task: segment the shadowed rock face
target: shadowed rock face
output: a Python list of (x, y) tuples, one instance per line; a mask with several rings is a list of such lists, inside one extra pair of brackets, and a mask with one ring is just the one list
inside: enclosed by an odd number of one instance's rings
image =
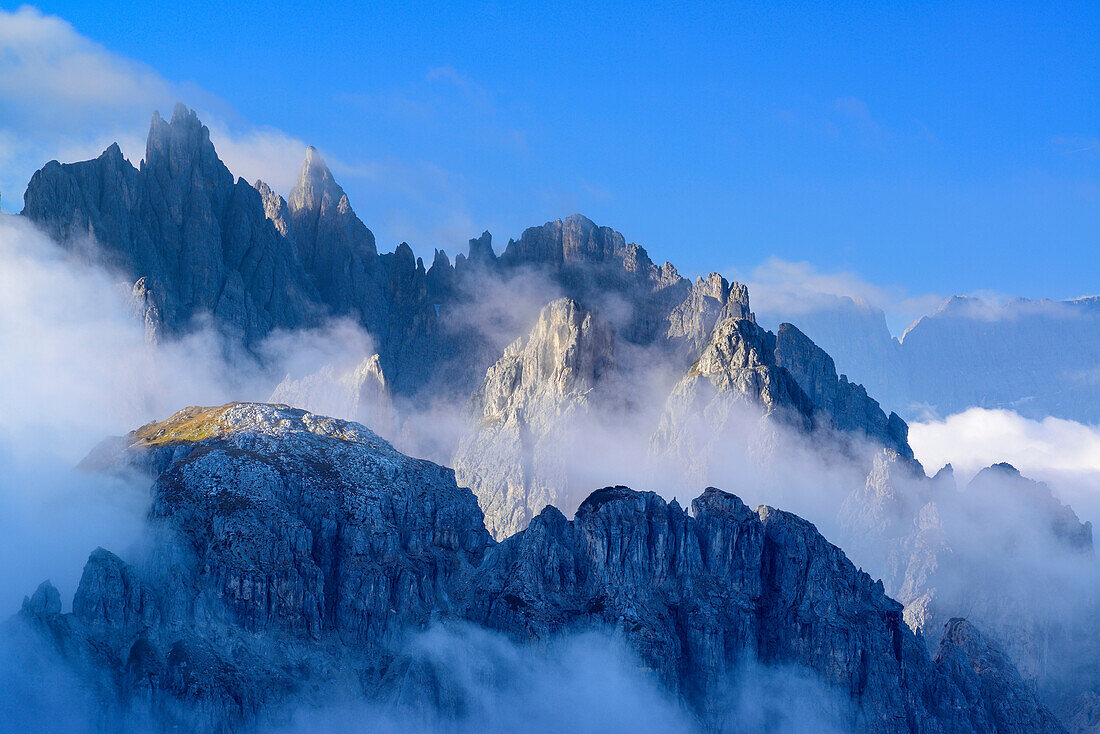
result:
[(488, 536), (472, 493), (456, 486), (450, 470), (403, 456), (362, 426), (277, 406), (235, 404), (218, 408), (188, 410), (132, 433), (112, 462), (153, 472), (153, 547), (131, 564), (100, 548), (89, 559), (70, 614), (61, 614), (58, 592), (45, 584), (25, 603), (20, 619), (31, 637), (63, 657), (85, 684), (98, 691), (105, 716), (143, 706), (159, 724), (202, 731), (234, 729), (286, 703), (323, 700), (329, 685), (353, 683), (369, 695), (416, 684), (431, 696), (431, 679), (405, 676), (398, 638), (404, 629), (423, 627), (433, 618), (459, 618), (500, 631), (517, 641), (546, 640), (561, 632), (616, 629), (669, 690), (679, 695), (704, 723), (729, 713), (722, 688), (746, 660), (799, 667), (834, 689), (851, 729), (866, 732), (1012, 732), (1061, 730), (1003, 657), (969, 628), (950, 627), (936, 662), (901, 619), (901, 608), (808, 522), (765, 506), (753, 511), (733, 496), (711, 488), (693, 502), (690, 513), (651, 494), (614, 486), (593, 492), (570, 521), (549, 507), (524, 531), (497, 545)]
[(876, 444), (893, 450), (908, 459), (913, 459), (913, 453), (907, 442), (908, 427), (896, 413), (885, 414), (876, 401), (870, 397), (862, 386), (850, 383), (844, 375), (838, 376), (832, 358), (793, 325), (785, 323), (780, 325), (776, 335), (775, 359), (777, 364), (789, 372), (813, 403), (815, 423), (851, 433), (861, 433)]
[(266, 217), (260, 194), (245, 182), (234, 178), (215, 153), (207, 128), (188, 109), (177, 105), (170, 123), (154, 114), (142, 167), (136, 170), (113, 144), (98, 159), (72, 164), (49, 163), (34, 175), (26, 191), (24, 213), (61, 241), (77, 248), (91, 235), (96, 241), (95, 257), (143, 282), (141, 303), (155, 330), (175, 334), (187, 329), (196, 315), (209, 314), (236, 334), (251, 338), (277, 327), (308, 325), (316, 321), (316, 292), (302, 270), (293, 250), (283, 246), (282, 238)]

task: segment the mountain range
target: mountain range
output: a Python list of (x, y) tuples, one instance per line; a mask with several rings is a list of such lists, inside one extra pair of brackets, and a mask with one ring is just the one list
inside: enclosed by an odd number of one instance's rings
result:
[[(92, 553), (68, 614), (52, 584), (39, 587), (7, 630), (34, 661), (61, 658), (109, 719), (216, 732), (284, 720), (294, 705), (318, 704), (338, 691), (402, 706), (421, 698), (451, 715), (467, 707), (460, 685), (409, 652), (409, 631), (470, 624), (537, 651), (555, 638), (595, 630), (621, 637), (645, 671), (705, 729), (730, 729), (728, 691), (749, 664), (795, 668), (830, 691), (831, 711), (841, 730), (937, 732), (1100, 731), (1100, 642), (1089, 621), (1100, 603), (1091, 528), (1044, 486), (997, 465), (960, 488), (948, 467), (929, 478), (908, 444), (904, 415), (975, 405), (1027, 405), (1037, 411), (1072, 410), (1100, 356), (1082, 349), (1051, 364), (1059, 344), (1087, 333), (1095, 304), (1009, 304), (991, 318), (959, 299), (894, 341), (878, 313), (847, 300), (768, 331), (751, 309), (748, 289), (715, 273), (690, 281), (615, 231), (577, 215), (529, 228), (497, 254), (487, 231), (452, 260), (439, 250), (427, 268), (406, 243), (383, 254), (316, 149), (308, 148), (298, 181), (285, 199), (264, 183), (233, 179), (194, 112), (178, 105), (169, 121), (154, 115), (144, 160), (135, 168), (114, 144), (95, 160), (43, 166), (28, 184), (23, 213), (75, 256), (118, 275), (153, 345), (206, 327), (262, 364), (265, 340), (346, 319), (369, 335), (373, 350), (307, 374), (277, 375), (268, 402), (189, 409), (103, 445), (84, 462), (86, 470), (133, 473), (151, 482), (150, 543), (128, 560), (102, 548)], [(717, 485), (768, 500), (756, 510)], [(455, 415), (456, 431), (423, 438)], [(697, 496), (685, 510), (673, 496)]]
[(1002, 303), (975, 297), (953, 296), (932, 313), (922, 316), (898, 338), (892, 336), (882, 310), (849, 297), (816, 298), (797, 313), (767, 314), (768, 323), (790, 318), (834, 357), (841, 370), (864, 386), (884, 404), (909, 420), (940, 418), (974, 407), (1011, 410), (1037, 420), (1050, 416), (1091, 424), (1100, 423), (1100, 339), (1100, 296), (1061, 301), (1015, 298)]

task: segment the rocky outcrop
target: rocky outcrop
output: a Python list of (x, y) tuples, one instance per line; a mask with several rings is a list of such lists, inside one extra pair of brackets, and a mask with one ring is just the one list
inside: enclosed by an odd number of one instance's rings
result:
[[(976, 725), (980, 722), (997, 731), (1002, 731), (1033, 727), (1037, 730), (1058, 731), (1062, 726), (1051, 712), (1041, 704), (999, 647), (985, 638), (975, 627), (963, 619), (955, 618), (946, 623), (940, 648), (936, 656), (936, 664), (953, 671), (959, 676), (972, 680), (971, 673), (977, 676), (978, 687), (964, 689), (969, 721)], [(994, 702), (1000, 698), (1005, 698), (1019, 702), (1011, 709), (1005, 709)]]
[(776, 335), (775, 359), (777, 364), (788, 371), (814, 404), (814, 423), (852, 434), (862, 434), (877, 445), (891, 449), (908, 459), (913, 459), (913, 453), (908, 443), (908, 425), (895, 413), (885, 414), (878, 404), (861, 385), (850, 383), (845, 375), (838, 376), (832, 358), (793, 325), (785, 323), (780, 325)]
[[(265, 215), (261, 194), (241, 179), (236, 181), (215, 153), (207, 128), (185, 107), (177, 106), (169, 123), (154, 114), (144, 161), (136, 170), (114, 144), (95, 160), (63, 165), (53, 160), (34, 175), (27, 189), (23, 213), (60, 241), (130, 276), (140, 294), (146, 316), (154, 325), (153, 332), (178, 335), (190, 327), (194, 318), (209, 313), (224, 330), (249, 342), (274, 328), (307, 326), (317, 321), (316, 290), (303, 271), (293, 249), (285, 247), (282, 238)], [(94, 238), (95, 247), (87, 247), (88, 237)]]
[(813, 404), (791, 375), (777, 364), (775, 357), (775, 336), (747, 318), (729, 318), (717, 324), (700, 356), (676, 385), (667, 399), (663, 416), (651, 443), (653, 452), (679, 457), (700, 468), (711, 457), (721, 452), (723, 445), (766, 445), (770, 442), (771, 422), (808, 432), (813, 426)]
[(393, 436), (397, 428), (397, 420), (388, 383), (382, 371), (380, 357), (375, 353), (350, 369), (341, 369), (329, 363), (316, 372), (296, 379), (288, 374), (272, 393), (267, 402), (297, 407), (319, 414), (344, 416), (349, 420), (375, 426), (380, 435)]
[(705, 723), (735, 712), (739, 702), (723, 699), (723, 684), (747, 661), (798, 667), (835, 690), (846, 725), (859, 732), (1061, 732), (1010, 666), (970, 631), (950, 628), (936, 662), (901, 620), (901, 607), (801, 518), (763, 506), (754, 512), (733, 496), (711, 488), (693, 502), (690, 514), (655, 495), (612, 486), (591, 494), (570, 522), (554, 507), (543, 510), (526, 530), (497, 545), (488, 535), (471, 492), (456, 487), (450, 470), (402, 456), (364, 427), (277, 406), (236, 404), (213, 409), (191, 409), (132, 433), (115, 459), (161, 468), (152, 486), (154, 546), (133, 563), (100, 549), (90, 557), (70, 614), (61, 614), (57, 590), (44, 585), (26, 602), (19, 618), (41, 645), (54, 651), (101, 696), (101, 720), (145, 710), (159, 726), (223, 732), (270, 715), (281, 703), (323, 700), (333, 684), (354, 682), (363, 695), (383, 695), (395, 686), (422, 686), (421, 700), (432, 700), (432, 677), (410, 675), (399, 644), (401, 630), (426, 626), (434, 617), (458, 617), (497, 630), (518, 641), (545, 640), (570, 631), (611, 629), (628, 642), (648, 668)]
[(344, 314), (377, 305), (373, 302), (378, 298), (377, 273), (377, 250), (374, 236), (353, 211), (347, 196), (336, 181), (320, 154), (311, 146), (307, 151), (297, 182), (288, 197), (287, 214), (300, 261), (316, 287), (322, 300), (337, 313)]
[(484, 381), (471, 400), (471, 428), (460, 441), (453, 462), (459, 483), (473, 489), (485, 514), (487, 527), (499, 539), (523, 529), (535, 514), (551, 503), (571, 511), (579, 501), (570, 482), (570, 468), (577, 444), (585, 438), (582, 424), (596, 408), (607, 408), (617, 397), (605, 382), (615, 376), (616, 369), (613, 334), (610, 327), (596, 315), (572, 299), (560, 299), (546, 305), (529, 337), (515, 341), (486, 373)]
[[(723, 445), (749, 445), (751, 451), (765, 458), (775, 449), (779, 428), (792, 428), (796, 433), (811, 434), (829, 450), (849, 452), (858, 465), (868, 449), (884, 448), (906, 462), (913, 462), (913, 453), (907, 441), (908, 426), (893, 412), (888, 417), (860, 385), (851, 384), (844, 375), (838, 376), (832, 359), (794, 326), (783, 323), (775, 335), (759, 326), (749, 308), (747, 294), (743, 290), (723, 307), (728, 313), (715, 325), (702, 352), (673, 389), (651, 443), (654, 453), (676, 456), (700, 467), (711, 457), (724, 454)], [(696, 293), (725, 285), (724, 279), (698, 282)]]
[(706, 279), (698, 278), (686, 299), (674, 308), (668, 316), (668, 327), (664, 335), (674, 350), (689, 364), (697, 359), (707, 343), (714, 327), (718, 322), (730, 319), (746, 319), (756, 321), (749, 308), (748, 292), (746, 286), (736, 283), (730, 284), (719, 273), (711, 273)]

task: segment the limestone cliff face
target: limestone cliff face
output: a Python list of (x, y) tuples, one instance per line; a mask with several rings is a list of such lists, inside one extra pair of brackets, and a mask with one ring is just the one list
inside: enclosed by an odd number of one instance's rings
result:
[(901, 619), (901, 608), (801, 518), (764, 506), (753, 512), (734, 496), (710, 488), (693, 502), (690, 514), (652, 494), (615, 486), (594, 492), (571, 520), (549, 507), (524, 531), (497, 545), (487, 533), (472, 493), (456, 486), (450, 470), (401, 455), (362, 426), (276, 406), (237, 404), (214, 409), (190, 409), (134, 432), (115, 458), (156, 471), (152, 491), (153, 547), (132, 562), (101, 548), (91, 554), (70, 613), (61, 613), (60, 594), (47, 583), (27, 599), (20, 616), (25, 644), (54, 650), (98, 698), (103, 722), (142, 710), (160, 727), (226, 732), (263, 719), (282, 705), (323, 701), (336, 684), (355, 684), (364, 694), (383, 698), (413, 684), (427, 701), (437, 694), (438, 681), (410, 675), (399, 642), (402, 631), (422, 627), (434, 618), (459, 618), (503, 632), (514, 640), (549, 640), (558, 632), (616, 630), (667, 688), (705, 723), (736, 714), (737, 702), (722, 698), (723, 684), (747, 660), (798, 667), (836, 690), (846, 724), (859, 732), (1058, 732), (1060, 728), (1003, 657), (967, 626), (950, 627), (936, 662)]
[(748, 289), (739, 283), (728, 283), (719, 273), (712, 273), (705, 279), (701, 277), (697, 279), (686, 299), (673, 309), (667, 318), (668, 324), (665, 337), (688, 365), (695, 361), (705, 347), (715, 325), (728, 319), (746, 319), (756, 321), (749, 308)]
[(196, 316), (209, 314), (228, 331), (250, 341), (277, 327), (295, 327), (316, 323), (316, 291), (303, 271), (293, 249), (285, 247), (282, 238), (265, 215), (261, 196), (251, 185), (234, 177), (217, 157), (207, 131), (192, 111), (177, 105), (169, 123), (155, 114), (150, 129), (145, 159), (136, 170), (114, 144), (95, 160), (72, 164), (49, 163), (32, 177), (25, 198), (23, 214), (41, 225), (57, 239), (78, 249), (91, 235), (97, 246), (83, 250), (139, 282), (146, 315), (152, 320), (154, 332), (182, 333)]
[[(695, 480), (706, 481), (708, 464), (748, 445), (761, 463), (772, 457), (780, 428), (796, 437), (813, 435), (832, 450), (851, 448), (852, 461), (863, 461), (863, 454), (884, 447), (905, 461), (913, 461), (904, 423), (895, 416), (888, 418), (862, 388), (837, 375), (829, 357), (789, 324), (782, 327), (777, 337), (755, 323), (745, 288), (714, 275), (698, 281), (687, 298), (669, 315), (665, 341), (648, 347), (642, 355), (648, 367), (663, 362), (674, 368), (685, 356), (696, 352), (695, 361), (663, 401), (665, 411), (657, 418), (639, 402), (654, 401), (653, 386), (640, 389), (636, 374), (617, 365), (611, 349), (614, 326), (588, 320), (590, 311), (569, 298), (547, 306), (530, 335), (513, 343), (487, 373), (472, 402), (472, 421), (453, 458), (460, 482), (475, 489), (491, 530), (498, 539), (521, 529), (547, 503), (569, 511), (580, 501), (571, 469), (585, 462), (581, 448), (602, 438), (600, 419), (617, 422), (618, 453), (633, 451), (660, 471), (681, 461)], [(601, 384), (600, 364), (616, 365), (613, 384)], [(634, 445), (643, 433), (652, 435), (648, 448)], [(701, 349), (696, 346), (704, 329), (710, 329)]]
[(543, 507), (552, 504), (570, 509), (569, 463), (574, 459), (574, 443), (583, 439), (581, 423), (599, 403), (601, 386), (605, 404), (617, 398), (603, 381), (615, 378), (614, 338), (610, 327), (597, 316), (572, 299), (560, 299), (546, 305), (530, 335), (513, 343), (487, 372), (483, 383), (470, 401), (471, 427), (458, 446), (453, 462), (459, 483), (473, 489), (485, 514), (488, 529), (498, 539), (522, 530)]
[(290, 192), (287, 204), (289, 223), (302, 264), (313, 280), (322, 299), (338, 313), (346, 313), (369, 302), (377, 289), (372, 281), (376, 268), (377, 252), (374, 235), (355, 214), (347, 197), (316, 149), (309, 147), (295, 187)]
[(651, 442), (652, 450), (657, 454), (675, 456), (701, 467), (709, 457), (720, 454), (720, 447), (731, 442), (737, 446), (768, 444), (772, 421), (807, 433), (813, 426), (813, 403), (790, 374), (776, 363), (776, 337), (748, 318), (728, 318), (715, 326), (703, 351), (675, 386), (666, 401), (664, 413)]
[(793, 325), (784, 323), (777, 330), (775, 352), (776, 364), (788, 371), (814, 404), (814, 419), (817, 424), (849, 433), (862, 434), (876, 444), (893, 450), (908, 459), (913, 459), (913, 453), (907, 442), (908, 426), (896, 413), (885, 414), (878, 404), (861, 385), (850, 383), (844, 375), (838, 376), (832, 358)]
[[(807, 435), (816, 434), (820, 441), (851, 452), (854, 460), (866, 451), (860, 442), (872, 448), (885, 448), (911, 463), (914, 455), (907, 441), (908, 426), (895, 414), (886, 415), (860, 385), (850, 384), (844, 375), (838, 376), (832, 359), (794, 326), (782, 323), (775, 335), (759, 326), (748, 306), (748, 294), (742, 290), (728, 299), (697, 359), (672, 390), (651, 444), (657, 454), (670, 454), (698, 462), (715, 453), (722, 444), (759, 441), (764, 456), (771, 441), (769, 434), (779, 424)], [(693, 313), (713, 313), (718, 299), (704, 295), (688, 299), (681, 308), (696, 300), (701, 304)], [(714, 281), (711, 286), (699, 282), (695, 292), (724, 285), (726, 281)]]

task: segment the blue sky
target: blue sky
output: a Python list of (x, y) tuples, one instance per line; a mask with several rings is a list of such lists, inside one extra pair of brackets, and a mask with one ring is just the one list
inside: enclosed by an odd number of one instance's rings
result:
[[(748, 274), (769, 256), (880, 284), (901, 297), (976, 292), (1060, 298), (1100, 292), (1100, 4), (881, 4), (753, 4), (737, 8), (665, 4), (447, 4), (271, 3), (38, 3), (37, 9), (71, 23), (73, 32), (161, 82), (145, 101), (140, 84), (120, 117), (144, 129), (150, 111), (175, 94), (231, 131), (265, 131), (291, 144), (312, 143), (325, 152), (357, 211), (387, 250), (404, 238), (427, 260), (436, 246), (453, 253), (484, 228), (493, 231), (498, 249), (527, 226), (579, 211), (646, 246), (655, 260), (671, 260), (685, 273)], [(105, 124), (113, 107), (89, 117), (85, 129)], [(15, 108), (0, 81), (0, 117)], [(8, 141), (39, 132), (23, 132), (12, 122)], [(5, 208), (12, 208), (11, 181), (4, 181)]]

